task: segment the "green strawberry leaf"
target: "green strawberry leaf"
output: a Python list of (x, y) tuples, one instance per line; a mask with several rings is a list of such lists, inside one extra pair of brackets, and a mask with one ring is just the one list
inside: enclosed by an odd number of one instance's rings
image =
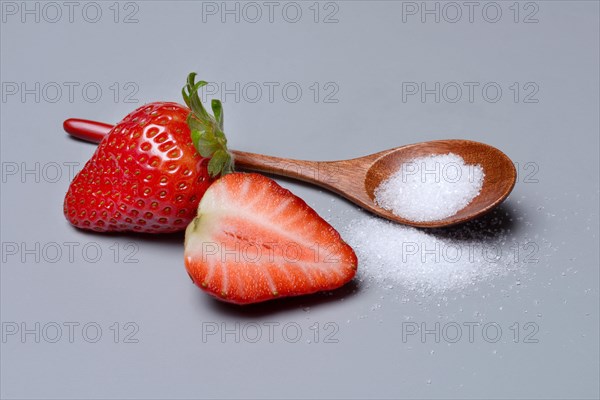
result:
[(204, 131), (206, 130), (206, 126), (199, 120), (195, 117), (193, 113), (188, 114), (187, 122), (188, 126), (189, 126), (191, 131), (196, 130), (200, 131)]
[(228, 162), (229, 155), (223, 150), (219, 149), (213, 153), (208, 165), (208, 171), (211, 176), (215, 176), (220, 173)]
[(196, 147), (198, 151), (202, 157), (213, 157), (218, 151), (222, 152), (221, 147), (216, 141), (203, 137), (199, 137)]
[(208, 82), (206, 81), (200, 81), (194, 85), (194, 90), (196, 91), (201, 87), (208, 85)]
[(207, 85), (206, 81), (195, 82), (196, 73), (192, 72), (188, 76), (186, 85), (182, 88), (182, 95), (185, 102), (191, 111), (187, 118), (187, 123), (190, 129), (192, 141), (199, 154), (203, 157), (210, 158), (208, 166), (208, 171), (211, 177), (222, 175), (233, 172), (234, 168), (234, 163), (233, 158), (227, 147), (227, 140), (223, 131), (224, 117), (222, 105), (220, 101), (216, 99), (211, 100), (211, 106), (214, 116), (209, 114), (204, 107), (198, 94), (199, 89)]
[(212, 99), (211, 103), (211, 107), (216, 120), (220, 130), (223, 130), (223, 118), (224, 118), (222, 106), (220, 100), (216, 99)]
[(192, 129), (191, 132), (191, 136), (193, 144), (196, 149), (198, 148), (198, 143), (202, 135), (202, 132), (198, 130), (194, 129)]

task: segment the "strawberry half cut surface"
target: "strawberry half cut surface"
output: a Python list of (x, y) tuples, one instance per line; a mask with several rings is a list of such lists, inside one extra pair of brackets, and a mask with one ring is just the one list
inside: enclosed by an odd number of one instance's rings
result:
[(343, 241), (339, 233), (302, 200), (267, 177), (253, 173), (232, 173), (222, 177), (210, 186), (199, 204), (197, 217), (187, 227), (185, 241), (185, 263), (188, 273), (195, 284), (212, 295), (224, 301), (239, 304), (255, 303), (287, 296), (295, 296), (336, 289), (347, 283), (354, 277), (357, 267), (357, 258), (351, 247)]

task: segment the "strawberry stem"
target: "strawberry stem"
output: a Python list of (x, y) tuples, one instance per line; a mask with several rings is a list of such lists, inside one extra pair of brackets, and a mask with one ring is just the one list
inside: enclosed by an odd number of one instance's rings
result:
[(204, 107), (198, 94), (198, 90), (209, 83), (205, 81), (194, 82), (197, 74), (193, 72), (188, 75), (187, 83), (182, 90), (182, 95), (186, 104), (191, 111), (187, 118), (187, 122), (191, 132), (191, 136), (194, 146), (202, 157), (210, 158), (208, 166), (208, 171), (211, 177), (215, 177), (219, 175), (224, 175), (233, 172), (234, 168), (233, 158), (227, 147), (227, 140), (223, 130), (223, 124), (224, 118), (222, 105), (220, 101), (216, 99), (211, 100), (211, 106), (214, 116), (209, 114)]

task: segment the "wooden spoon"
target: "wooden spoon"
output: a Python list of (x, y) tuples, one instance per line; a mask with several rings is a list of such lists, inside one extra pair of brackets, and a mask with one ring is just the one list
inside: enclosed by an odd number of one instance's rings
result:
[[(236, 167), (292, 178), (320, 186), (344, 197), (372, 213), (396, 222), (417, 227), (435, 228), (455, 225), (478, 217), (488, 212), (501, 203), (511, 193), (516, 181), (516, 169), (510, 158), (499, 150), (486, 144), (467, 140), (438, 140), (407, 145), (383, 151), (363, 157), (338, 161), (317, 161), (295, 160), (238, 151), (232, 151)], [(441, 220), (424, 222), (416, 222), (402, 218), (378, 206), (374, 199), (374, 191), (382, 182), (406, 163), (417, 157), (453, 153), (462, 157), (467, 164), (479, 164), (483, 169), (485, 176), (481, 192), (464, 208), (454, 215)], [(92, 121), (77, 119), (68, 119), (63, 124), (65, 131), (71, 135), (84, 140), (98, 143), (112, 129), (111, 125)]]

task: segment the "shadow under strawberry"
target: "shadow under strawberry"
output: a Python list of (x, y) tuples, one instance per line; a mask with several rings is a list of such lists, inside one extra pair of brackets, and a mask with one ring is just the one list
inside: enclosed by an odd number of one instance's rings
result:
[(254, 319), (309, 307), (314, 308), (348, 299), (357, 295), (361, 292), (360, 283), (356, 278), (345, 285), (337, 289), (331, 291), (319, 292), (309, 295), (289, 297), (257, 303), (244, 305), (239, 305), (221, 301), (211, 296), (207, 296), (196, 290), (197, 295), (198, 305), (203, 308), (208, 308), (213, 311), (241, 319)]
[[(171, 245), (183, 248), (183, 244), (185, 233), (182, 231), (177, 232), (165, 233), (158, 235), (150, 233), (127, 231), (121, 232), (103, 232), (101, 237), (114, 238), (126, 240), (133, 242), (139, 243), (160, 244)], [(91, 231), (81, 230), (74, 227), (70, 226), (71, 229), (76, 230), (78, 234), (95, 238), (96, 240), (99, 236), (97, 232)], [(181, 265), (183, 265), (183, 260), (180, 260)]]

